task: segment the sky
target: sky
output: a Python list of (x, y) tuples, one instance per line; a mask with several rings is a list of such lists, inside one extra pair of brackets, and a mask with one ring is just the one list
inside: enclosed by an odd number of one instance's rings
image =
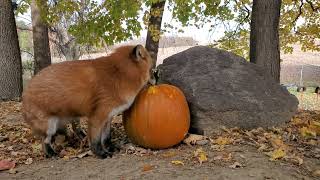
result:
[[(207, 44), (214, 41), (214, 40), (218, 40), (220, 38), (224, 35), (224, 29), (222, 26), (216, 27), (214, 32), (209, 32), (211, 24), (206, 24), (203, 28), (199, 29), (194, 26), (181, 28), (184, 32), (182, 33), (175, 32), (165, 33), (165, 35), (172, 36), (181, 36), (192, 37), (196, 40), (201, 44)], [(162, 28), (164, 23), (168, 23), (174, 26), (181, 27), (181, 23), (178, 22), (172, 18), (172, 14), (169, 10), (165, 9), (163, 16), (162, 23)], [(143, 30), (141, 34), (141, 35), (146, 37), (147, 31)], [(144, 8), (143, 13), (146, 7), (142, 7)]]

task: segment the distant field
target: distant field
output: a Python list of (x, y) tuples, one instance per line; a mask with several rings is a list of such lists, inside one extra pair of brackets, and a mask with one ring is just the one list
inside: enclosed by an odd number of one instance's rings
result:
[[(294, 45), (294, 50), (292, 54), (285, 54), (281, 53), (281, 59), (283, 60), (281, 64), (281, 84), (300, 84), (300, 76), (302, 65), (303, 69), (302, 83), (306, 86), (320, 86), (320, 52), (305, 52), (301, 51), (299, 45)], [(289, 88), (288, 91), (298, 97), (300, 103), (298, 107), (302, 109), (315, 110), (320, 110), (320, 96), (318, 102), (316, 99), (316, 95), (314, 92), (314, 87), (308, 87), (306, 92), (304, 92), (302, 98), (301, 93), (296, 92), (296, 88)], [(171, 47), (159, 48), (158, 59), (157, 64), (161, 64), (165, 58), (185, 50), (193, 46), (179, 46), (175, 47)], [(93, 53), (84, 55), (80, 58), (83, 59), (94, 58), (109, 55), (110, 51), (109, 52)], [(30, 75), (26, 74), (24, 77), (24, 83), (25, 85), (30, 78)], [(53, 62), (59, 62), (63, 61), (63, 59), (52, 57)]]
[(307, 87), (307, 90), (304, 92), (303, 93), (295, 91), (298, 89), (294, 88), (288, 88), (288, 90), (289, 92), (297, 97), (299, 101), (299, 107), (300, 109), (309, 110), (320, 110), (320, 94), (318, 101), (315, 92), (314, 94), (315, 88), (316, 87)]
[(319, 86), (320, 84), (320, 53), (318, 52), (314, 52), (310, 51), (304, 52), (301, 50), (299, 45), (293, 45), (293, 53), (291, 54), (285, 54), (281, 53), (281, 59), (283, 60), (281, 63), (281, 75), (280, 79), (281, 83), (286, 84), (300, 84), (300, 80), (301, 70), (302, 72), (302, 81), (303, 85), (308, 86)]

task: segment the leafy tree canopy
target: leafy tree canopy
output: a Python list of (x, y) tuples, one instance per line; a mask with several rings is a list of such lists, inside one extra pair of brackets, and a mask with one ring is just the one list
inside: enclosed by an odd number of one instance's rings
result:
[[(303, 51), (311, 50), (312, 51), (320, 51), (320, 45), (315, 41), (320, 39), (320, 1), (316, 0), (282, 0), (282, 2), (279, 28), (280, 44), (280, 49), (285, 53), (292, 53), (293, 49), (293, 44), (299, 43)], [(236, 24), (235, 28), (225, 31), (225, 36), (219, 40), (214, 46), (229, 50), (239, 55), (249, 59), (249, 52), (250, 18), (251, 14), (252, 0), (230, 0), (229, 7), (235, 17), (232, 21)]]
[[(48, 0), (48, 8), (43, 7), (43, 18), (50, 24), (58, 23), (61, 17), (72, 19), (72, 26), (70, 26), (69, 31), (76, 38), (78, 43), (100, 46), (104, 42), (108, 45), (127, 40), (135, 36), (139, 36), (143, 27), (139, 15), (143, 14), (143, 21), (147, 28), (149, 13), (157, 13), (157, 10), (151, 12), (142, 10), (149, 9), (151, 4), (160, 0), (136, 0), (132, 1), (122, 0)], [(188, 26), (192, 25), (201, 28), (206, 24), (210, 24), (213, 28), (219, 24), (225, 27), (224, 36), (213, 45), (214, 46), (232, 51), (239, 55), (248, 58), (249, 50), (249, 32), (252, 0), (167, 0), (167, 10), (171, 11), (173, 19), (181, 23), (182, 26)], [(291, 53), (293, 49), (292, 45), (299, 42), (302, 46), (302, 50), (309, 50), (320, 51), (320, 47), (316, 44), (315, 40), (320, 38), (320, 1), (316, 0), (283, 0), (281, 10), (280, 24), (279, 28), (281, 49), (286, 53)], [(171, 24), (164, 22), (163, 32), (173, 30), (183, 31), (179, 27), (175, 27)], [(19, 12), (25, 10), (29, 0), (21, 0), (23, 5)], [(154, 36), (158, 39), (162, 32), (154, 32)]]

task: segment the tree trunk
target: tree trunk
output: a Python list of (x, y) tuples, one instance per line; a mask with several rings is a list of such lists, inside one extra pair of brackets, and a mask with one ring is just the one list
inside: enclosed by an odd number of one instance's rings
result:
[[(36, 0), (32, 0), (31, 7), (32, 26), (33, 30), (33, 37), (34, 57), (34, 74), (38, 73), (40, 70), (46, 67), (51, 64), (51, 57), (50, 50), (48, 33), (48, 29), (47, 24), (43, 22), (41, 18), (40, 9), (36, 2)], [(41, 4), (45, 5), (47, 3), (45, 0), (41, 0)]]
[(250, 45), (250, 62), (252, 62), (262, 66), (269, 72), (276, 81), (276, 82), (280, 82), (280, 60), (279, 37), (279, 33), (278, 29), (279, 23), (281, 0), (254, 0), (253, 3), (252, 13), (251, 20)]
[(150, 53), (154, 61), (153, 67), (155, 67), (156, 66), (158, 50), (159, 46), (160, 34), (162, 19), (165, 4), (165, 0), (160, 0), (160, 1), (151, 5), (149, 22), (148, 23), (148, 29), (146, 43), (146, 48)]
[(65, 57), (67, 61), (78, 60), (79, 60), (80, 56), (81, 58), (80, 47), (75, 43), (77, 42), (70, 42), (68, 46), (67, 45), (63, 54)]
[(17, 32), (16, 27), (15, 19), (13, 10), (11, 0), (0, 0), (0, 100), (11, 100), (16, 99), (21, 97), (22, 92), (23, 88), (22, 81), (22, 67), (20, 51)]

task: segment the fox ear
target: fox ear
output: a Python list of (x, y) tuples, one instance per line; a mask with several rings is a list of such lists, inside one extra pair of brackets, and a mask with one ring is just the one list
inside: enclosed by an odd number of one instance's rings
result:
[(145, 55), (144, 48), (142, 45), (139, 45), (135, 46), (132, 52), (133, 59), (137, 61), (139, 61), (143, 59), (144, 57), (145, 59)]

